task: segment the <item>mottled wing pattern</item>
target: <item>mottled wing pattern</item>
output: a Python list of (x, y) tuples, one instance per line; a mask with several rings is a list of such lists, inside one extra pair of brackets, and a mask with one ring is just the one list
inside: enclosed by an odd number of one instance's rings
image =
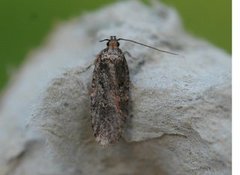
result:
[(104, 49), (98, 56), (95, 62), (95, 66), (93, 74), (92, 84), (91, 99), (91, 109), (92, 125), (93, 131), (97, 141), (98, 142), (103, 145), (111, 144), (117, 142), (121, 136), (123, 126), (125, 122), (128, 115), (129, 97), (129, 72), (127, 63), (123, 53), (118, 47), (113, 49)]

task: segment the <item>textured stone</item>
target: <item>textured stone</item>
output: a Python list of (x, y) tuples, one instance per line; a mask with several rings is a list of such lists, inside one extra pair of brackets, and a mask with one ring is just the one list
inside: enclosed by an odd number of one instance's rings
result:
[[(154, 7), (148, 7), (136, 1), (123, 1), (58, 26), (44, 46), (30, 54), (26, 62), (9, 86), (1, 99), (0, 112), (0, 175), (31, 175), (46, 174), (50, 175), (109, 174), (145, 174), (190, 175), (194, 174), (225, 175), (231, 174), (231, 57), (223, 51), (200, 39), (191, 36), (184, 31), (177, 13), (172, 9), (161, 4), (154, 4)], [(122, 41), (120, 46), (123, 51), (128, 51), (135, 59), (127, 57), (130, 69), (131, 87), (131, 112), (121, 141), (117, 144), (105, 147), (101, 146), (95, 142), (91, 129), (89, 89), (93, 67), (85, 72), (83, 68), (90, 64), (98, 53), (105, 47), (99, 40), (111, 35), (132, 39), (163, 49), (179, 53), (184, 56), (175, 56), (157, 52), (143, 47)]]

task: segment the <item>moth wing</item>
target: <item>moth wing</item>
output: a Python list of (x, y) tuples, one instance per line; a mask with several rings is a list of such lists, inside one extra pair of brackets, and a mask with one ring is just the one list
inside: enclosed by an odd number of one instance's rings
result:
[(122, 54), (120, 59), (116, 59), (112, 60), (114, 62), (109, 61), (111, 59), (101, 59), (101, 55), (97, 57), (93, 74), (92, 84), (91, 103), (92, 126), (94, 134), (97, 140), (100, 144), (105, 145), (118, 141), (121, 136), (123, 125), (125, 122), (128, 114), (129, 92), (129, 72), (127, 63), (125, 58)]

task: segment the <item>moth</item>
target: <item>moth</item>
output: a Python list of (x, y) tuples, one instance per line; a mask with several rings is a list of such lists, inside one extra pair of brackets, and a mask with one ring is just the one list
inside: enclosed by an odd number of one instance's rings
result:
[(98, 54), (96, 59), (94, 63), (94, 68), (91, 87), (90, 100), (91, 117), (93, 133), (96, 139), (96, 141), (102, 145), (107, 145), (116, 143), (120, 139), (124, 125), (129, 114), (130, 86), (129, 68), (124, 54), (120, 48), (119, 40), (123, 40), (131, 42), (145, 46), (155, 50), (172, 54), (177, 55), (176, 53), (161, 50), (132, 40), (120, 38), (117, 39), (116, 36), (111, 36), (110, 39), (104, 39), (99, 42), (107, 41), (107, 47)]

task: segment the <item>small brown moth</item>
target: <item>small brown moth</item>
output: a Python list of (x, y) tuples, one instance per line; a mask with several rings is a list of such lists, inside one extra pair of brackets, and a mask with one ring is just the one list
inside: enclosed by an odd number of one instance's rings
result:
[(99, 42), (107, 41), (107, 48), (103, 49), (98, 55), (94, 63), (95, 67), (93, 73), (90, 98), (91, 100), (91, 110), (92, 124), (93, 132), (97, 142), (103, 145), (114, 144), (121, 138), (122, 130), (128, 116), (129, 110), (129, 87), (130, 81), (128, 65), (123, 52), (119, 47), (119, 40), (123, 40), (131, 42), (145, 46), (155, 50), (175, 55), (179, 54), (161, 50), (132, 40), (126, 39), (121, 38), (117, 39), (116, 36), (111, 36), (110, 39), (104, 39)]

